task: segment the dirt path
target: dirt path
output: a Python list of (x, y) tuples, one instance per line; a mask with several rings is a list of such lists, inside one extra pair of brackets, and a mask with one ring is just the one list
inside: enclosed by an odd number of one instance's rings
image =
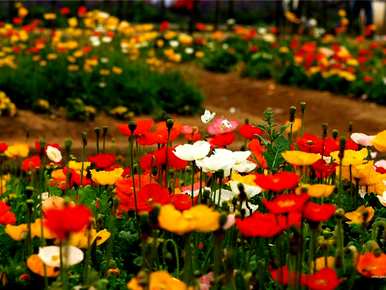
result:
[[(320, 133), (321, 123), (325, 122), (329, 124), (330, 129), (337, 129), (343, 132), (351, 120), (355, 131), (372, 134), (386, 128), (386, 107), (379, 106), (374, 104), (362, 102), (344, 97), (339, 97), (327, 92), (314, 91), (279, 85), (271, 81), (264, 81), (240, 78), (236, 72), (227, 74), (218, 74), (205, 71), (192, 66), (185, 66), (181, 68), (188, 79), (193, 79), (201, 88), (207, 97), (203, 106), (213, 111), (217, 111), (217, 115), (242, 120), (246, 118), (256, 121), (260, 119), (265, 108), (272, 107), (278, 121), (283, 122), (288, 119), (288, 108), (292, 105), (299, 105), (300, 101), (306, 101), (307, 107), (305, 127), (307, 132)], [(88, 131), (93, 136), (93, 129), (97, 126), (110, 126), (110, 136), (118, 146), (127, 142), (116, 130), (115, 125), (120, 122), (104, 114), (98, 115), (95, 121), (87, 123), (68, 121), (61, 117), (52, 118), (45, 115), (38, 115), (28, 111), (20, 110), (15, 118), (0, 117), (0, 139), (11, 143), (17, 141), (24, 141), (28, 130), (31, 141), (43, 137), (50, 142), (63, 143), (64, 139), (69, 137), (75, 140), (75, 146), (79, 146), (80, 134), (84, 131)], [(193, 117), (177, 117), (181, 123), (196, 125), (200, 123), (198, 115)]]

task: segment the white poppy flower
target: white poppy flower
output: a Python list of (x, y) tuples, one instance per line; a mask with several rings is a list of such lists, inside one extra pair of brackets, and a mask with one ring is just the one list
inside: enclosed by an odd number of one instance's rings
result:
[(256, 164), (248, 160), (247, 160), (251, 154), (251, 152), (249, 151), (235, 151), (234, 153), (233, 151), (234, 166), (233, 164), (232, 169), (238, 172), (243, 173), (249, 172), (255, 169), (256, 168)]
[(229, 150), (225, 149), (215, 149), (214, 154), (208, 157), (206, 157), (200, 160), (196, 160), (196, 165), (200, 168), (202, 168), (203, 172), (216, 172), (222, 170), (224, 171), (224, 176), (226, 177), (230, 175), (230, 171), (233, 165), (234, 165), (233, 152)]
[[(241, 183), (242, 184), (244, 188), (245, 193), (249, 199), (260, 193), (262, 190), (259, 186), (255, 186), (247, 184)], [(230, 181), (229, 184), (233, 193), (239, 194), (240, 193), (238, 185), (240, 184), (240, 182), (236, 181)]]
[(207, 124), (214, 119), (214, 118), (216, 114), (214, 111), (213, 113), (208, 110), (205, 110), (204, 114), (202, 116), (201, 114), (201, 119), (202, 123)]
[(202, 141), (196, 141), (195, 143), (191, 144), (186, 144), (177, 146), (174, 151), (174, 154), (179, 158), (186, 161), (190, 161), (202, 159), (207, 156), (210, 150), (210, 145), (208, 142), (204, 141), (200, 140)]
[[(238, 196), (238, 194), (230, 190), (224, 189), (221, 190), (220, 205), (225, 202), (226, 203), (230, 206), (233, 211), (232, 201), (234, 197)], [(243, 202), (241, 208), (245, 210), (245, 215), (248, 216), (250, 215), (250, 208), (252, 211), (252, 213), (257, 210), (259, 206), (248, 202), (248, 207), (247, 207), (245, 202)], [(220, 193), (218, 189), (215, 193), (214, 201), (217, 202), (218, 200), (218, 196)]]
[[(60, 267), (60, 247), (56, 246), (48, 246), (44, 247), (40, 247), (38, 255), (44, 264), (51, 267)], [(83, 252), (79, 248), (72, 246), (66, 246), (62, 248), (63, 254), (63, 263), (66, 267), (75, 265), (79, 263), (83, 260), (84, 256)]]
[(56, 148), (52, 146), (47, 146), (46, 152), (48, 159), (56, 163), (60, 162), (62, 159), (62, 155), (59, 149)]
[(376, 136), (365, 135), (367, 134), (361, 133), (352, 133), (351, 135), (351, 139), (356, 143), (363, 146), (372, 146), (372, 142), (375, 137)]

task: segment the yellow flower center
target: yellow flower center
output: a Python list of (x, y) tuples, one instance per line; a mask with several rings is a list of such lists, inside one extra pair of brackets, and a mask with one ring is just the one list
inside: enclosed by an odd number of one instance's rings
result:
[(289, 207), (294, 205), (297, 203), (293, 200), (286, 200), (284, 201), (279, 201), (278, 203), (279, 207), (285, 208), (283, 207)]

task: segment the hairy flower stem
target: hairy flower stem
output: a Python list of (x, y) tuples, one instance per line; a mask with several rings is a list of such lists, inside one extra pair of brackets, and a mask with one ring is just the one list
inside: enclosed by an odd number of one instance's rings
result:
[(203, 173), (202, 168), (200, 168), (199, 183), (199, 199), (198, 203), (201, 203), (202, 201), (202, 196), (203, 188), (202, 190), (203, 180)]
[(189, 234), (185, 237), (184, 256), (184, 260), (183, 279), (186, 284), (191, 285), (193, 281), (193, 276), (192, 257), (192, 249), (190, 244), (191, 242), (191, 235), (193, 234)]
[(87, 285), (88, 283), (88, 274), (90, 261), (91, 251), (91, 241), (92, 237), (91, 236), (92, 227), (91, 225), (88, 229), (87, 234), (87, 247), (85, 259), (83, 274), (83, 283)]
[(176, 272), (176, 277), (179, 277), (180, 273), (180, 265), (179, 254), (178, 249), (179, 249), (177, 244), (176, 243), (173, 239), (168, 239), (164, 241), (164, 244), (162, 250), (163, 257), (164, 263), (166, 266), (165, 257), (168, 243), (169, 243), (173, 246), (176, 262), (176, 267), (175, 274)]
[(316, 241), (318, 233), (318, 230), (313, 228), (311, 228), (311, 234), (309, 248), (309, 268), (311, 273), (314, 273), (315, 269), (316, 263), (314, 263), (315, 254), (316, 246)]
[(191, 191), (192, 207), (194, 204), (194, 185), (195, 181), (194, 183), (195, 177), (195, 166), (194, 161), (192, 161), (191, 166), (192, 173), (191, 178)]
[(138, 207), (137, 194), (135, 184), (135, 180), (134, 161), (134, 138), (135, 138), (133, 134), (131, 134), (129, 138), (130, 152), (130, 167), (132, 179), (132, 187), (134, 196), (135, 212), (135, 219), (138, 229), (138, 233), (140, 233), (139, 223), (138, 218)]
[(68, 290), (69, 289), (67, 272), (65, 262), (64, 264), (64, 259), (65, 257), (67, 262), (68, 258), (68, 250), (67, 246), (65, 251), (64, 247), (63, 242), (61, 239), (59, 246), (60, 264), (60, 274), (63, 285), (63, 289), (66, 290)]

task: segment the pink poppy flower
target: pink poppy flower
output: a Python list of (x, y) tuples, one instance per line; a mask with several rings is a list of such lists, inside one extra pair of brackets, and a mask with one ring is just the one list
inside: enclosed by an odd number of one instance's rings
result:
[(232, 132), (233, 131), (239, 126), (239, 122), (235, 120), (228, 120), (224, 118), (217, 118), (208, 126), (207, 130), (210, 135), (215, 135)]

